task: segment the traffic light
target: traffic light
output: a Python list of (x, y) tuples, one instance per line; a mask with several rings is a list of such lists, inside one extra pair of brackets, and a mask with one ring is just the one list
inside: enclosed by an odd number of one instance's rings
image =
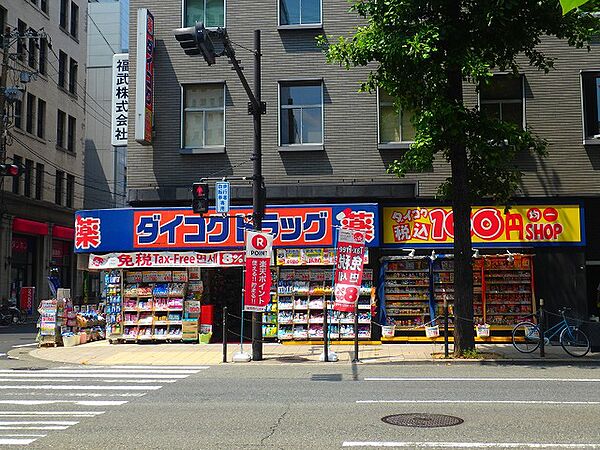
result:
[(192, 189), (192, 208), (195, 213), (203, 214), (208, 212), (209, 208), (209, 185), (206, 183), (194, 183)]
[(24, 172), (24, 168), (22, 165), (16, 164), (0, 164), (0, 176), (5, 176), (18, 177)]
[(174, 34), (176, 39), (184, 50), (185, 54), (190, 55), (202, 55), (209, 66), (215, 63), (216, 56), (213, 44), (210, 38), (209, 33), (202, 22), (197, 22), (195, 26), (175, 29)]

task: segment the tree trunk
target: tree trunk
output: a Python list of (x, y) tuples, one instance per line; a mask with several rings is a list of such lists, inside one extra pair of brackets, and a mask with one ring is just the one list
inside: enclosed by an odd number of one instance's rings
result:
[[(450, 148), (452, 183), (452, 204), (454, 223), (454, 355), (459, 357), (465, 350), (474, 349), (473, 297), (472, 252), (471, 226), (470, 217), (471, 209), (470, 192), (468, 180), (468, 167), (467, 150), (463, 143), (453, 143)], [(460, 69), (453, 68), (448, 71), (448, 97), (454, 104), (462, 105), (462, 78)]]

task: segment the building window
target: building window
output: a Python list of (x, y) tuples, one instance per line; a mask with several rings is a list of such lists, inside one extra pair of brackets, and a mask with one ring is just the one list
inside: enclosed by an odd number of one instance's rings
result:
[(584, 132), (585, 139), (600, 139), (600, 72), (582, 72), (581, 77), (583, 104)]
[(3, 32), (0, 32), (0, 47), (3, 47), (4, 37), (4, 30), (6, 29), (7, 11), (6, 9), (0, 6), (0, 30)]
[(279, 0), (279, 25), (320, 25), (322, 21), (321, 16), (321, 0)]
[(394, 98), (385, 92), (381, 90), (378, 92), (379, 110), (379, 143), (384, 144), (388, 144), (412, 142), (415, 136), (415, 130), (411, 121), (414, 114), (410, 111), (397, 111), (394, 105)]
[(495, 118), (501, 121), (515, 124), (521, 128), (524, 128), (524, 114), (523, 112), (524, 100), (523, 78), (519, 76), (507, 75), (494, 75), (489, 83), (480, 85), (479, 100), (481, 113), (485, 116)]
[(49, 11), (48, 6), (48, 0), (40, 0), (40, 9), (47, 14), (48, 14)]
[(55, 179), (55, 203), (58, 205), (62, 205), (63, 199), (63, 194), (64, 172), (62, 171), (57, 170), (56, 172)]
[(322, 82), (317, 82), (308, 82), (280, 83), (280, 145), (290, 145), (323, 144), (323, 95)]
[(71, 152), (75, 152), (76, 127), (76, 119), (73, 117), (69, 115), (68, 117), (67, 138), (67, 150)]
[(36, 170), (35, 179), (36, 177), (35, 186), (35, 197), (38, 201), (43, 199), (43, 194), (44, 172), (44, 164), (38, 163), (36, 165)]
[(47, 75), (47, 59), (48, 43), (46, 38), (40, 38), (39, 57), (39, 63), (38, 70), (41, 75)]
[(58, 80), (58, 84), (59, 86), (64, 88), (65, 86), (66, 79), (67, 61), (67, 55), (63, 51), (59, 51), (59, 57)]
[(77, 83), (78, 67), (78, 63), (74, 59), (70, 58), (69, 63), (69, 92), (75, 95), (77, 94)]
[(31, 94), (27, 92), (26, 103), (26, 132), (34, 134), (35, 112), (35, 103), (36, 97)]
[(67, 28), (68, 16), (69, 0), (60, 0), (60, 14), (59, 23), (60, 27), (66, 30)]
[(57, 128), (56, 145), (61, 148), (65, 148), (65, 141), (66, 119), (66, 113), (58, 109), (57, 118)]
[(45, 130), (46, 108), (46, 103), (43, 99), (38, 99), (37, 110), (37, 137), (44, 139), (45, 137)]
[(183, 121), (183, 138), (182, 147), (187, 148), (224, 147), (225, 143), (225, 90), (223, 84), (201, 84), (197, 85), (183, 85), (183, 102), (184, 106)]
[(225, 27), (225, 17), (224, 0), (184, 0), (184, 8), (185, 26), (193, 26), (197, 22), (203, 22), (206, 27)]
[(37, 57), (38, 59), (37, 50), (38, 46), (36, 37), (32, 37), (28, 39), (28, 51), (27, 49), (28, 57), (28, 64), (30, 67), (35, 69), (37, 64)]
[(27, 159), (25, 160), (24, 183), (24, 195), (27, 197), (31, 197), (32, 193), (33, 170), (34, 164), (32, 160)]
[(70, 33), (74, 38), (78, 38), (79, 18), (79, 8), (77, 4), (73, 3), (71, 3), (71, 12), (70, 29)]
[(17, 55), (19, 60), (25, 61), (26, 46), (25, 44), (26, 40), (23, 36), (25, 35), (27, 26), (23, 21), (19, 20), (17, 22), (17, 29), (19, 34), (19, 38), (17, 40)]
[(74, 190), (75, 182), (75, 178), (72, 174), (67, 174), (66, 179), (66, 199), (65, 206), (70, 207), (68, 208), (73, 208)]
[(22, 100), (15, 100), (14, 107), (14, 126), (19, 129), (22, 129)]
[[(20, 179), (23, 177), (12, 177), (12, 191), (15, 195), (20, 193)], [(13, 159), (13, 164), (22, 165), (23, 161), (22, 157), (14, 154)]]

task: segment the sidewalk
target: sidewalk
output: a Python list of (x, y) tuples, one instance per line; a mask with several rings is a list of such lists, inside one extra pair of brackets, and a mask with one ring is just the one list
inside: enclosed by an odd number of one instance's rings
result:
[[(29, 351), (29, 356), (39, 359), (70, 364), (107, 365), (166, 365), (170, 366), (185, 365), (213, 365), (222, 364), (222, 344), (110, 344), (106, 341), (97, 341), (74, 347), (49, 347), (39, 348)], [(521, 354), (510, 344), (477, 344), (477, 349), (483, 358), (475, 359), (456, 359), (444, 360), (444, 345), (439, 343), (413, 344), (399, 344), (361, 345), (359, 349), (360, 364), (367, 364), (440, 362), (463, 363), (542, 364), (552, 363), (600, 365), (600, 353), (590, 353), (582, 358), (574, 358), (565, 353), (560, 346), (546, 347), (546, 358), (539, 357), (539, 350), (531, 354)], [(323, 349), (322, 345), (286, 345), (266, 342), (263, 346), (263, 361), (250, 363), (255, 364), (318, 363)], [(339, 358), (338, 364), (351, 362), (354, 350), (353, 345), (335, 345), (330, 345), (330, 351), (336, 352)], [(239, 344), (228, 344), (228, 360), (230, 364), (234, 354), (240, 350)], [(17, 357), (24, 353), (24, 349), (15, 349), (8, 354)], [(244, 351), (251, 354), (251, 344), (244, 344)]]

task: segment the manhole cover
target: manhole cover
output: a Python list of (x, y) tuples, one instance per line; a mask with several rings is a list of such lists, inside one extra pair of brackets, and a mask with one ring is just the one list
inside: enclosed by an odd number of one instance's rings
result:
[(434, 427), (444, 427), (458, 425), (464, 422), (463, 419), (453, 416), (437, 414), (417, 413), (410, 413), (406, 414), (400, 414), (390, 415), (382, 418), (383, 422), (393, 425), (411, 427), (427, 428)]

